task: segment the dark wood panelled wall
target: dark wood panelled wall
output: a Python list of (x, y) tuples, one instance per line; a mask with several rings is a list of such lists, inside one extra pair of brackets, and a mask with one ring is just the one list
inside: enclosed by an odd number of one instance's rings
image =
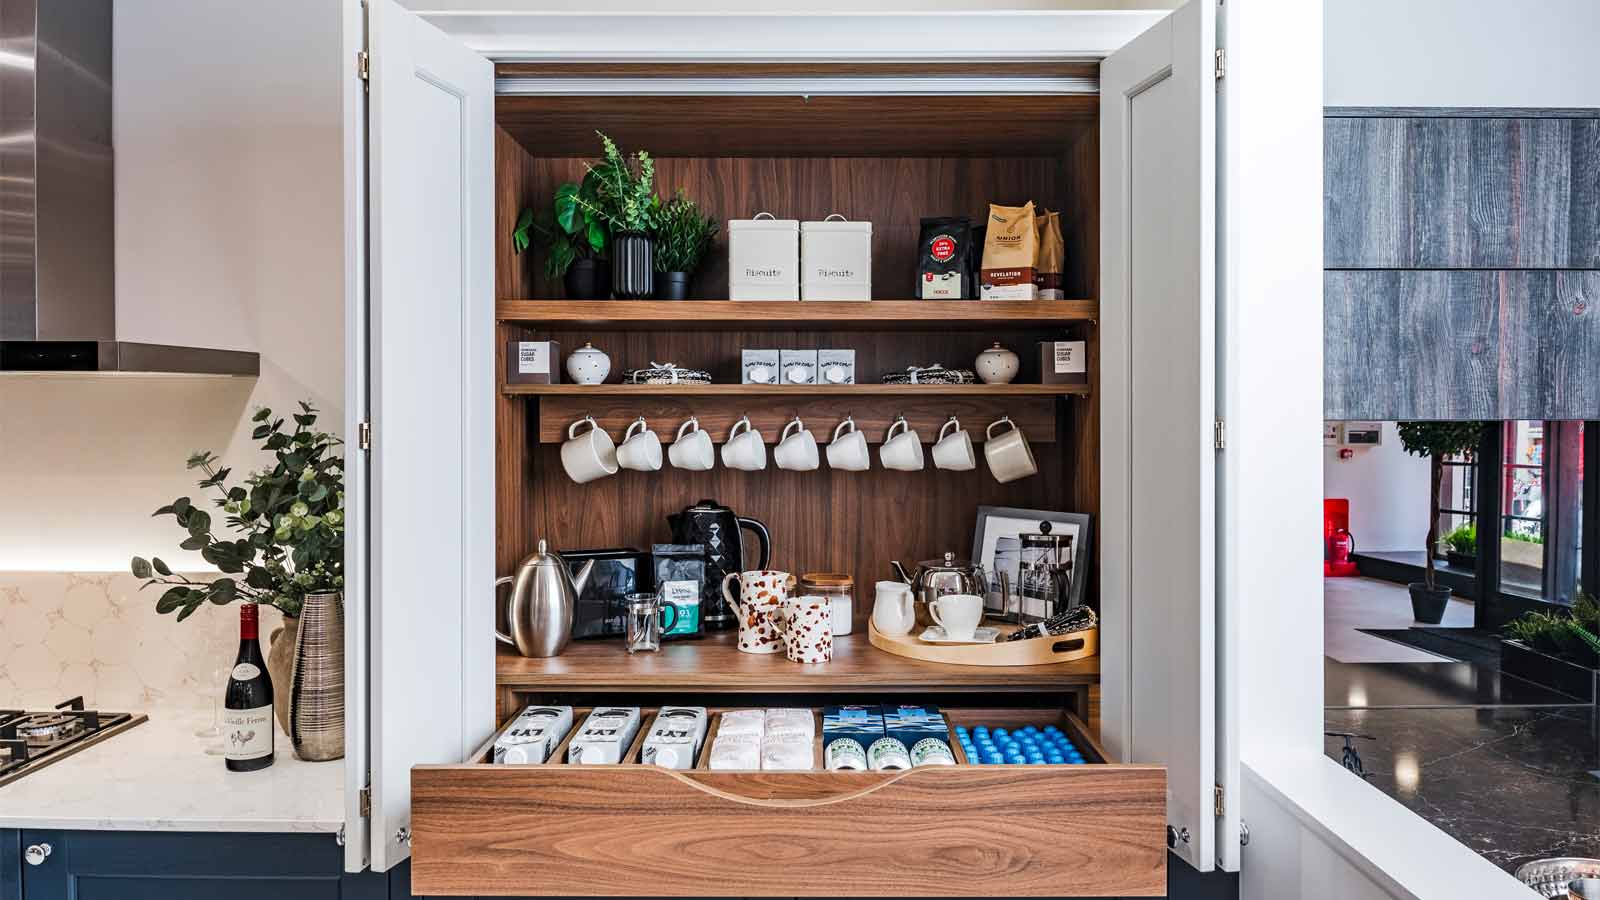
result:
[[(504, 321), (498, 327), (497, 372), (503, 372), (506, 339), (555, 339), (568, 351), (589, 340), (609, 353), (616, 382), (624, 369), (658, 361), (711, 369), (719, 383), (734, 382), (741, 348), (853, 347), (860, 381), (876, 382), (884, 371), (937, 362), (970, 368), (976, 354), (998, 340), (1022, 355), (1021, 382), (1038, 382), (1035, 341), (1072, 336), (1091, 339), (1091, 385), (1087, 397), (951, 397), (948, 406), (976, 436), (1011, 403), (1030, 421), (1040, 475), (1008, 485), (997, 485), (982, 461), (974, 472), (887, 472), (877, 464), (865, 473), (762, 471), (627, 473), (579, 486), (563, 473), (557, 443), (539, 442), (539, 416), (582, 415), (582, 396), (497, 396), (497, 564), (507, 574), (541, 537), (564, 549), (651, 545), (671, 538), (665, 516), (708, 496), (767, 523), (774, 536), (775, 566), (796, 572), (833, 569), (855, 573), (863, 618), (868, 611), (872, 582), (890, 577), (889, 559), (910, 563), (949, 551), (969, 556), (977, 506), (1000, 505), (1094, 513), (1098, 512), (1097, 355), (1092, 321), (1042, 326), (929, 322), (895, 330), (763, 327), (754, 303), (749, 329), (682, 326), (614, 329)], [(873, 292), (877, 300), (911, 298), (920, 217), (965, 213), (981, 223), (988, 203), (1033, 201), (1061, 212), (1067, 251), (1066, 296), (1090, 300), (1098, 297), (1098, 136), (1094, 103), (1023, 102), (1030, 111), (1019, 141), (1007, 145), (1003, 129), (923, 110), (911, 116), (909, 99), (887, 122), (917, 121), (899, 129), (892, 144), (862, 111), (829, 108), (870, 138), (871, 152), (834, 157), (826, 142), (859, 147), (843, 134), (816, 134), (784, 155), (753, 155), (753, 138), (729, 148), (716, 134), (667, 131), (669, 144), (638, 140), (632, 145), (657, 153), (657, 187), (664, 196), (680, 186), (722, 222), (768, 210), (781, 218), (820, 219), (833, 212), (873, 222)], [(508, 236), (522, 207), (546, 205), (557, 183), (581, 177), (585, 155), (598, 154), (592, 115), (584, 125), (527, 127), (503, 100), (497, 141), (497, 290), (501, 299), (559, 299), (562, 288), (543, 276), (543, 254), (513, 255)], [(925, 418), (943, 409), (937, 398), (858, 397), (830, 405), (814, 397), (791, 401), (750, 397), (762, 412), (805, 404), (810, 429), (825, 443), (837, 421), (851, 413), (879, 424), (903, 404)], [(642, 400), (639, 410), (666, 442), (696, 400)], [(693, 286), (692, 297), (727, 300), (725, 235)], [(596, 396), (592, 412), (617, 418), (630, 399)], [(954, 130), (935, 142), (919, 140), (919, 130), (944, 121)], [(721, 418), (744, 398), (720, 397), (704, 404)], [(753, 100), (751, 128), (760, 129), (762, 100)], [(609, 120), (638, 127), (632, 116), (613, 109)]]
[(1331, 110), (1325, 121), (1325, 416), (1330, 419), (1593, 419), (1600, 416), (1600, 309), (1600, 121), (1600, 110)]

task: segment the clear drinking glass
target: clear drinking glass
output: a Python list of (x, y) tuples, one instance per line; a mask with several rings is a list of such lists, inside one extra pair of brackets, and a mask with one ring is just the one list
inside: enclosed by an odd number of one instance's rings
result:
[(625, 645), (628, 653), (653, 652), (660, 650), (662, 630), (671, 627), (670, 621), (663, 625), (663, 614), (670, 609), (672, 613), (672, 618), (676, 618), (676, 607), (664, 607), (658, 595), (653, 593), (631, 593), (626, 595)]
[(212, 669), (207, 687), (210, 701), (211, 717), (209, 726), (194, 731), (195, 737), (200, 738), (208, 755), (223, 755), (225, 751), (220, 728), (220, 711), (224, 703), (226, 687), (231, 674), (231, 665), (219, 665)]

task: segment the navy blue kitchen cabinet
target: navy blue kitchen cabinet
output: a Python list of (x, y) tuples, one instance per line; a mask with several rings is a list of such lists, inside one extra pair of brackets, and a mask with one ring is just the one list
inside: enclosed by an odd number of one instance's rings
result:
[[(212, 900), (223, 897), (235, 900), (387, 900), (388, 876), (369, 872), (351, 876), (342, 872), (342, 851), (332, 834), (196, 833), (40, 830), (0, 831), (0, 900)], [(37, 866), (28, 862), (28, 848), (49, 846), (49, 854)]]

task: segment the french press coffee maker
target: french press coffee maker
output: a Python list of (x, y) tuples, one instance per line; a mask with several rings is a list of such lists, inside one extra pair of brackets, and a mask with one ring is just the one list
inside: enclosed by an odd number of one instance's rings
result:
[(1069, 609), (1073, 571), (1073, 535), (1053, 533), (1052, 523), (1043, 522), (1038, 533), (1020, 535), (1019, 582), (1021, 601), (1021, 620), (1027, 622), (1043, 621)]

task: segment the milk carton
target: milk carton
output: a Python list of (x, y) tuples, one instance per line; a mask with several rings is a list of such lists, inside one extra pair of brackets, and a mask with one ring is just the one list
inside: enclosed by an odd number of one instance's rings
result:
[(522, 710), (512, 724), (497, 737), (491, 750), (491, 761), (496, 764), (537, 764), (546, 762), (557, 746), (573, 725), (573, 709), (569, 706), (529, 706)]
[(617, 764), (628, 750), (640, 727), (640, 708), (602, 707), (592, 711), (568, 745), (567, 762), (575, 764)]
[(825, 768), (829, 770), (865, 771), (869, 769), (868, 748), (875, 742), (885, 737), (881, 707), (862, 705), (842, 705), (824, 707), (823, 731)]
[(703, 707), (662, 707), (653, 722), (642, 747), (640, 762), (675, 769), (690, 769), (696, 764), (707, 730), (707, 710)]

